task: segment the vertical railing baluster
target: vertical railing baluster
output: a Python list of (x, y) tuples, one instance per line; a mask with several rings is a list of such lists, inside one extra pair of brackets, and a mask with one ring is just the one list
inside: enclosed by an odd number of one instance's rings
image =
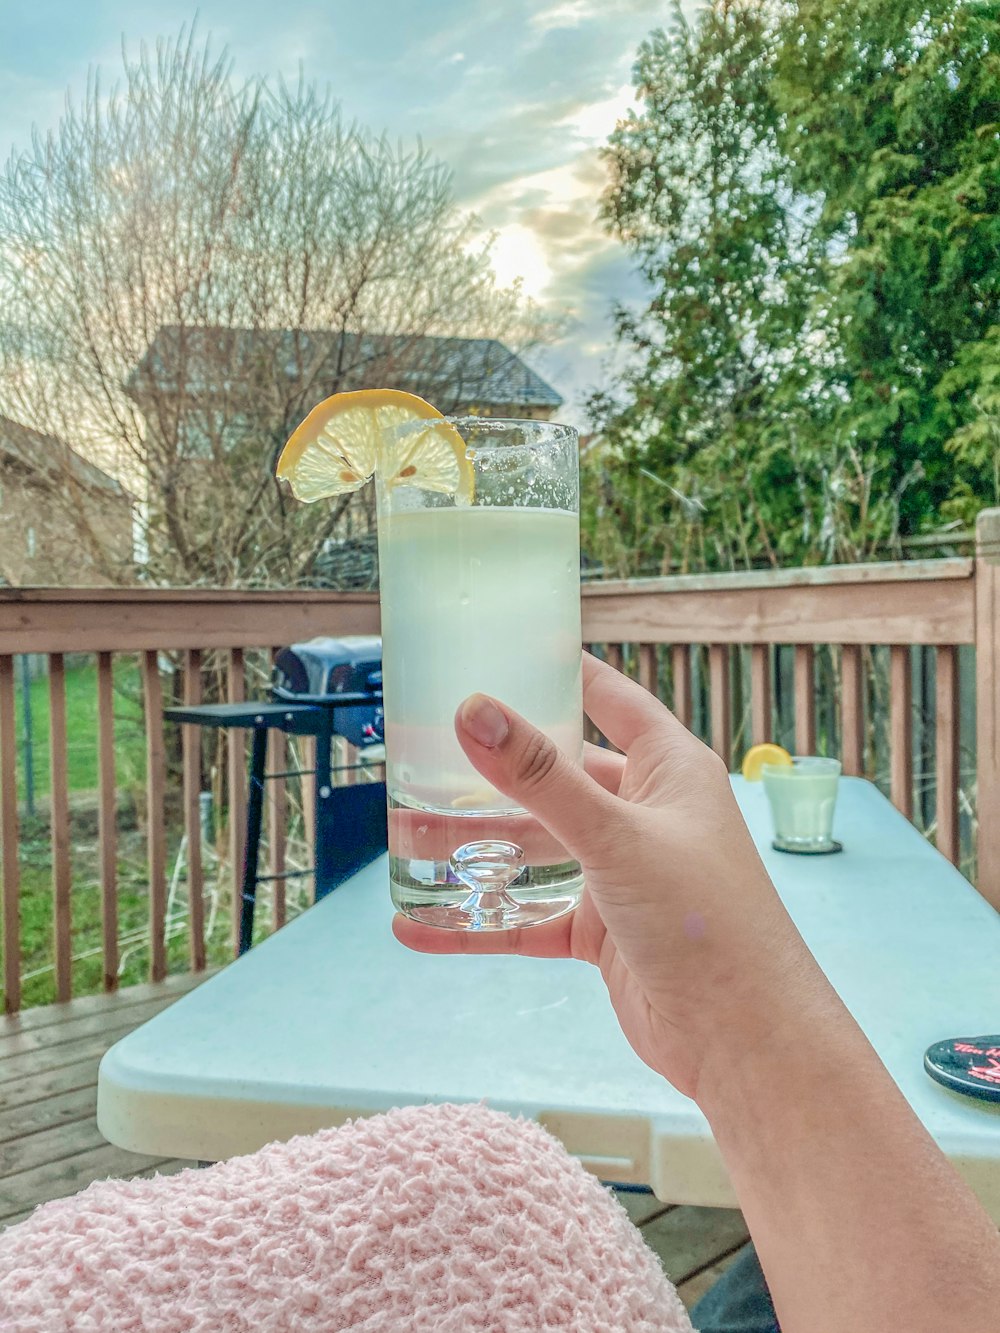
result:
[(752, 644), (751, 649), (750, 671), (751, 675), (751, 741), (754, 745), (773, 741), (772, 700), (770, 644)]
[[(206, 965), (206, 950), (204, 932), (204, 882), (202, 852), (201, 785), (201, 732), (199, 727), (185, 724), (182, 728), (182, 785), (187, 856), (188, 903), (189, 919), (189, 958), (192, 971), (202, 971)], [(184, 666), (184, 705), (189, 708), (200, 706), (202, 697), (201, 668), (201, 652), (197, 648), (185, 651)]]
[[(269, 729), (265, 769), (268, 779), (265, 786), (266, 808), (266, 825), (268, 833), (268, 873), (275, 877), (272, 882), (272, 913), (271, 930), (278, 930), (286, 923), (287, 909), (285, 874), (286, 868), (287, 824), (287, 790), (285, 777), (269, 776), (287, 771), (289, 766), (287, 735), (280, 728)], [(272, 676), (279, 648), (270, 648)]]
[(954, 644), (935, 648), (935, 761), (936, 783), (936, 844), (940, 852), (956, 865), (960, 859), (958, 812), (960, 710), (959, 695), (958, 651)]
[[(267, 784), (268, 832), (269, 841), (268, 870), (272, 876), (282, 876), (286, 869), (286, 786), (284, 778), (272, 777)], [(268, 744), (267, 772), (271, 774), (287, 771), (287, 745), (285, 733), (276, 728), (269, 731)], [(273, 883), (273, 929), (279, 929), (286, 922), (286, 888), (284, 879), (274, 878)]]
[(55, 992), (57, 1002), (69, 1001), (72, 993), (72, 937), (71, 908), (72, 876), (70, 858), (67, 735), (64, 656), (61, 652), (49, 655), (49, 713), (50, 792)]
[[(302, 758), (299, 767), (304, 770), (300, 786), (302, 804), (303, 830), (309, 864), (314, 867), (316, 863), (316, 803), (317, 785), (315, 773), (317, 765), (317, 738), (313, 736), (302, 736), (299, 741)], [(315, 874), (300, 880), (306, 890), (307, 897), (315, 898), (316, 884)]]
[(863, 661), (861, 645), (849, 644), (841, 648), (841, 755), (844, 774), (851, 776), (864, 776), (864, 712)]
[(21, 1006), (19, 827), (17, 799), (16, 722), (14, 658), (4, 653), (0, 658), (0, 851), (2, 871), (3, 973), (5, 1013), (12, 1014), (18, 1012)]
[[(228, 764), (229, 844), (231, 867), (231, 899), (232, 917), (231, 928), (234, 954), (238, 952), (242, 901), (242, 880), (246, 846), (247, 788), (245, 734), (243, 729), (231, 728), (228, 732)], [(246, 695), (244, 654), (242, 648), (232, 648), (228, 655), (228, 698), (231, 703), (244, 702)]]
[(814, 649), (812, 644), (799, 644), (794, 647), (794, 692), (795, 746), (799, 755), (814, 755), (816, 748), (816, 727)]
[(641, 685), (654, 695), (658, 695), (659, 690), (657, 645), (653, 643), (643, 643), (638, 646), (638, 680)]
[(117, 800), (114, 728), (113, 659), (112, 652), (99, 652), (97, 656), (99, 817), (99, 853), (101, 897), (103, 985), (105, 991), (117, 990), (119, 961), (118, 942), (117, 832), (116, 821)]
[(908, 818), (912, 818), (913, 808), (912, 713), (912, 684), (909, 645), (892, 645), (890, 651), (890, 794), (893, 804)]
[(146, 734), (147, 848), (149, 883), (148, 887), (150, 951), (149, 976), (151, 981), (161, 981), (166, 975), (165, 921), (167, 896), (166, 883), (166, 839), (164, 817), (164, 803), (166, 779), (166, 760), (164, 742), (162, 689), (159, 672), (158, 653), (154, 650), (146, 650), (141, 654)]
[(673, 682), (673, 712), (684, 725), (690, 728), (692, 717), (692, 691), (690, 645), (685, 644), (674, 644), (671, 649), (671, 659)]
[(708, 647), (711, 724), (711, 746), (729, 767), (732, 757), (732, 733), (730, 663), (730, 648), (728, 644), (713, 644)]
[(1000, 820), (996, 817), (1000, 806), (1000, 509), (982, 510), (977, 517), (975, 580), (976, 722), (977, 751), (976, 766), (977, 839), (976, 844), (977, 868), (976, 884), (981, 893), (1000, 911)]

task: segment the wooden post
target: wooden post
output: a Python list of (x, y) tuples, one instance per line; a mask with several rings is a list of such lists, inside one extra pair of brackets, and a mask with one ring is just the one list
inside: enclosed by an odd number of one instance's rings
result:
[(841, 724), (843, 773), (850, 776), (864, 776), (864, 683), (862, 650), (859, 645), (844, 645), (841, 651)]
[[(206, 965), (204, 930), (204, 897), (200, 798), (201, 782), (201, 734), (199, 726), (184, 725), (182, 729), (183, 769), (183, 798), (185, 829), (187, 843), (189, 938), (189, 957), (191, 970), (196, 972), (204, 969)], [(201, 652), (195, 648), (185, 652), (184, 681), (184, 705), (189, 708), (199, 706), (202, 698), (201, 673)]]
[[(306, 845), (306, 855), (309, 865), (316, 866), (316, 792), (317, 738), (313, 736), (304, 736), (299, 738), (299, 750), (301, 758), (297, 766), (304, 771), (301, 780), (300, 790), (302, 805), (303, 833)], [(299, 881), (306, 891), (307, 901), (315, 901), (315, 875), (311, 874)]]
[(751, 649), (751, 743), (755, 745), (773, 740), (771, 671), (770, 662), (770, 646), (766, 644), (752, 644)]
[(935, 727), (936, 777), (936, 846), (955, 865), (959, 860), (958, 796), (960, 711), (959, 702), (958, 649), (952, 645), (936, 647)]
[(893, 645), (890, 649), (890, 794), (893, 804), (908, 818), (912, 818), (913, 806), (912, 711), (912, 682), (909, 645)]
[(19, 886), (19, 836), (16, 779), (16, 736), (15, 685), (13, 656), (0, 654), (0, 845), (2, 857), (3, 976), (5, 1013), (12, 1014), (18, 1012), (21, 1004)]
[[(231, 728), (228, 732), (228, 768), (229, 839), (231, 882), (231, 931), (234, 956), (238, 953), (240, 924), (242, 909), (242, 881), (246, 842), (247, 792), (245, 732), (241, 729)], [(232, 703), (245, 701), (245, 667), (243, 649), (234, 647), (228, 654), (228, 700)]]
[(816, 727), (814, 649), (812, 644), (797, 644), (794, 653), (794, 689), (795, 747), (799, 755), (814, 755), (816, 750)]
[(975, 578), (975, 639), (976, 647), (978, 860), (977, 885), (982, 895), (1000, 910), (1000, 739), (1000, 508), (980, 512), (977, 523), (977, 548)]
[(99, 808), (99, 846), (102, 910), (103, 983), (105, 991), (115, 991), (118, 986), (117, 838), (116, 823), (117, 800), (114, 737), (113, 660), (111, 652), (99, 652), (97, 659)]
[(729, 645), (709, 645), (710, 706), (711, 710), (711, 746), (729, 767), (732, 759), (732, 730)]
[(68, 788), (67, 732), (64, 657), (62, 653), (51, 653), (49, 661), (50, 732), (49, 737), (52, 870), (55, 983), (56, 1000), (60, 1002), (70, 1001), (72, 988), (71, 879)]
[[(272, 777), (267, 784), (267, 797), (269, 842), (268, 873), (275, 876), (284, 875), (286, 868), (286, 788), (284, 778)], [(288, 767), (286, 734), (275, 727), (268, 732), (268, 746), (267, 772), (271, 774), (285, 771)], [(286, 923), (286, 887), (283, 879), (277, 878), (273, 882), (273, 909), (272, 928), (276, 930)]]
[(658, 696), (658, 666), (657, 645), (653, 643), (644, 643), (639, 646), (638, 652), (639, 656), (638, 677), (639, 683), (651, 693)]
[(154, 650), (145, 650), (141, 656), (146, 734), (147, 792), (147, 848), (149, 881), (150, 981), (162, 981), (167, 973), (165, 938), (165, 924), (167, 897), (166, 872), (166, 839), (164, 813), (164, 802), (166, 783), (166, 759), (163, 734), (163, 717), (162, 688), (159, 674), (158, 653)]
[(687, 727), (691, 728), (692, 714), (692, 701), (690, 647), (686, 644), (682, 643), (673, 645), (671, 653), (673, 680), (673, 710), (678, 719)]

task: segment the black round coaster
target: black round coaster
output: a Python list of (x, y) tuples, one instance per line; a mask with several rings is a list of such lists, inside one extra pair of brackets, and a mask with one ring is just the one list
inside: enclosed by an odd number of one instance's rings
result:
[(777, 851), (792, 855), (813, 856), (819, 856), (835, 854), (843, 851), (843, 844), (833, 839), (831, 846), (820, 849), (791, 848), (780, 845), (777, 841), (772, 841), (772, 848)]
[(924, 1069), (931, 1078), (954, 1091), (979, 1099), (1000, 1103), (1000, 1034), (967, 1038), (954, 1038), (941, 1041), (930, 1046), (924, 1056)]

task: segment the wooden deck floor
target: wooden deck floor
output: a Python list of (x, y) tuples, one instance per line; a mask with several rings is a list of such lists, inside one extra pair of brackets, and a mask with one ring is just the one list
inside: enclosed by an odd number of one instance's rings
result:
[(86, 996), (66, 1004), (30, 1009), (15, 1017), (0, 1018), (0, 1227), (21, 1220), (38, 1204), (75, 1193), (94, 1180), (114, 1176), (148, 1175), (178, 1170), (189, 1163), (132, 1154), (110, 1146), (100, 1134), (95, 1120), (98, 1064), (102, 1055), (111, 1045), (196, 984), (194, 978), (187, 976), (131, 988), (113, 995)]
[[(76, 1193), (95, 1179), (173, 1173), (193, 1163), (131, 1154), (108, 1144), (98, 1132), (95, 1118), (97, 1071), (101, 1056), (111, 1045), (197, 983), (186, 975), (108, 995), (81, 998), (69, 1004), (29, 1010), (15, 1018), (0, 1018), (0, 1229), (25, 1218), (37, 1204)], [(748, 1236), (741, 1215), (735, 1211), (664, 1205), (650, 1195), (622, 1193), (619, 1197), (689, 1307), (710, 1287)]]

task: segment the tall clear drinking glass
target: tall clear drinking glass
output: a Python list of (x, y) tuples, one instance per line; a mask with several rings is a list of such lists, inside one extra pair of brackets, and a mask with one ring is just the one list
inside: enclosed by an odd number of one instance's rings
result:
[(469, 694), (479, 691), (498, 697), (546, 732), (573, 762), (582, 763), (582, 731), (578, 444), (574, 429), (551, 422), (455, 417), (414, 427), (460, 435), (473, 482), (458, 493), (410, 485), (380, 486), (377, 492), (391, 894), (397, 910), (426, 923), (454, 930), (497, 930), (554, 919), (576, 905), (583, 885), (580, 867), (529, 814), (486, 782), (465, 757), (453, 730), (456, 710)]

